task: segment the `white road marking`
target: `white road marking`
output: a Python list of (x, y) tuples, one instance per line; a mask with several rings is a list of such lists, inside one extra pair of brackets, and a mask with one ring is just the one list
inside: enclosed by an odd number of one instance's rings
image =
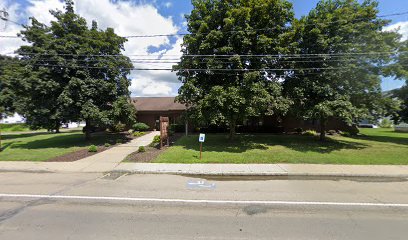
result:
[(374, 203), (352, 202), (317, 202), (295, 201), (287, 201), (249, 200), (216, 200), (194, 199), (177, 199), (155, 198), (143, 198), (121, 197), (88, 196), (80, 196), (58, 195), (43, 195), (21, 194), (0, 194), (0, 198), (20, 198), (51, 199), (74, 200), (94, 200), (117, 201), (140, 202), (150, 202), (173, 203), (194, 203), (217, 204), (252, 204), (275, 205), (304, 205), (327, 206), (352, 206), (375, 207), (407, 207), (408, 209), (408, 204), (392, 203)]

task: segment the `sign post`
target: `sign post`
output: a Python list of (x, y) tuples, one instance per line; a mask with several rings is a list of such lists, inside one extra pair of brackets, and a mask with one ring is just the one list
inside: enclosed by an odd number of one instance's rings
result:
[(160, 148), (164, 147), (163, 146), (163, 142), (166, 142), (167, 146), (169, 145), (168, 126), (169, 128), (169, 118), (167, 117), (160, 117)]
[(200, 161), (202, 158), (202, 143), (205, 142), (205, 134), (201, 134), (199, 135), (200, 149)]

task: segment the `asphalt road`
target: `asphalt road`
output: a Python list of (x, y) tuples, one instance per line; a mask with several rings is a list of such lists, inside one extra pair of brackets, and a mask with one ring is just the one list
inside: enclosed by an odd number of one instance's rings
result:
[(214, 179), (197, 179), (189, 177), (166, 175), (121, 175), (104, 176), (96, 174), (0, 173), (0, 239), (163, 239), (408, 239), (408, 183), (405, 178), (385, 182), (380, 179), (358, 179), (354, 181), (343, 179), (296, 180), (274, 179)]

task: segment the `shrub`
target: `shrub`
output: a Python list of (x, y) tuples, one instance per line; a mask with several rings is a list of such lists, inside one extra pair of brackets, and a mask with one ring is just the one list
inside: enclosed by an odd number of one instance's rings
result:
[(308, 136), (316, 136), (317, 134), (317, 132), (313, 130), (308, 130), (304, 132), (303, 135)]
[(161, 139), (160, 135), (155, 135), (157, 136), (154, 136), (153, 140), (150, 144), (149, 146), (154, 147), (155, 147), (160, 143)]
[(123, 140), (121, 139), (117, 139), (116, 142), (118, 144), (122, 144), (123, 142)]
[(137, 131), (133, 133), (134, 138), (135, 137), (139, 137), (145, 135), (145, 132), (139, 132)]
[(150, 128), (147, 124), (143, 123), (137, 123), (133, 125), (134, 132), (135, 131), (146, 131), (150, 129)]
[(346, 137), (351, 137), (352, 135), (348, 132), (344, 132), (340, 134), (343, 136)]
[(111, 130), (114, 132), (121, 132), (125, 131), (126, 127), (126, 124), (120, 123), (118, 123), (114, 125), (111, 127)]
[(90, 147), (89, 145), (88, 152), (97, 152), (98, 151), (97, 146), (93, 145), (91, 145)]
[(303, 130), (302, 128), (296, 128), (294, 129), (296, 133), (301, 134), (302, 134)]
[(141, 152), (146, 152), (146, 150), (144, 146), (140, 146), (138, 149), (138, 152), (143, 153)]
[(379, 125), (381, 128), (391, 128), (392, 126), (392, 121), (386, 118), (382, 119)]
[(103, 145), (107, 148), (111, 146), (111, 144), (110, 143), (106, 143)]
[(152, 143), (155, 144), (160, 143), (161, 139), (160, 135), (156, 135), (156, 137), (155, 135)]
[(175, 133), (183, 133), (185, 130), (185, 125), (181, 124), (171, 124), (169, 128), (169, 130), (174, 132)]

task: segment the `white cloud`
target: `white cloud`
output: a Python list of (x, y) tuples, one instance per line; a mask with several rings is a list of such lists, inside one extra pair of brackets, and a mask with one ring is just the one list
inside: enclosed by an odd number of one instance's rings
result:
[(168, 8), (172, 7), (173, 3), (172, 5), (172, 2), (168, 1), (170, 2), (165, 2), (164, 5), (167, 9)]
[(168, 96), (173, 95), (173, 90), (169, 83), (165, 82), (160, 82), (147, 78), (138, 78), (138, 80), (137, 81), (133, 81), (131, 86), (130, 89), (132, 92), (132, 96)]
[[(25, 43), (19, 38), (0, 38), (0, 54), (8, 54), (12, 53), (19, 47)], [(20, 19), (19, 11), (20, 5), (16, 3), (9, 3), (8, 1), (0, 0), (0, 9), (5, 9), (9, 14), (9, 19), (18, 23)], [(22, 30), (22, 26), (16, 24), (11, 22), (6, 22), (0, 19), (0, 35), (9, 36), (15, 36)]]
[[(165, 17), (160, 14), (154, 2), (148, 3), (141, 1), (137, 4), (129, 1), (121, 1), (113, 2), (109, 0), (76, 0), (75, 10), (80, 15), (85, 18), (90, 26), (92, 20), (97, 20), (100, 29), (105, 29), (108, 27), (114, 28), (117, 33), (122, 36), (140, 35), (171, 34), (177, 33), (180, 30), (171, 17)], [(124, 54), (133, 59), (137, 59), (146, 58), (154, 60), (161, 59), (177, 59), (181, 56), (180, 49), (180, 45), (183, 39), (178, 39), (176, 43), (171, 45), (169, 37), (155, 37), (153, 38), (129, 38), (129, 40), (125, 45), (125, 50)], [(151, 96), (158, 95), (162, 96), (175, 94), (179, 85), (175, 73), (168, 71), (133, 71), (130, 77), (132, 80), (132, 95), (147, 95)], [(8, 4), (7, 7), (10, 12), (14, 14), (21, 13), (25, 19), (31, 16), (35, 16), (40, 22), (49, 23), (53, 18), (48, 10), (63, 9), (63, 3), (58, 0), (28, 0), (29, 6), (24, 9), (19, 4)], [(14, 39), (0, 39), (0, 53), (8, 53), (17, 49), (24, 42)], [(134, 64), (136, 68), (171, 68), (174, 63), (139, 63)], [(16, 35), (22, 28), (14, 26), (9, 28), (1, 35)], [(152, 53), (148, 51), (152, 47), (161, 49), (161, 51)], [(2, 3), (6, 4), (5, 0), (0, 0), (0, 8)], [(134, 55), (147, 55), (145, 56), (136, 56)]]
[(48, 25), (51, 20), (55, 20), (55, 18), (48, 12), (51, 10), (57, 10), (55, 9), (63, 10), (63, 8), (64, 4), (59, 0), (45, 0), (47, 1), (39, 0), (29, 0), (30, 5), (26, 10), (27, 17), (31, 17), (32, 16), (36, 18), (39, 21)]
[(398, 22), (389, 26), (385, 27), (384, 30), (385, 31), (393, 31), (398, 29), (398, 31), (401, 35), (402, 33), (402, 41), (407, 40), (408, 38), (408, 21), (404, 21), (406, 22)]

